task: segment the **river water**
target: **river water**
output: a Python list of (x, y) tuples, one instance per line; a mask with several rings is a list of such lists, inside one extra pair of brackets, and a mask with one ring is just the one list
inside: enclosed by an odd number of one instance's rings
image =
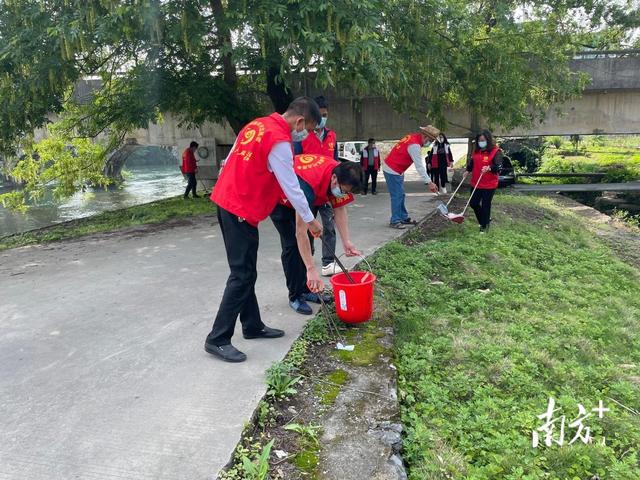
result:
[[(11, 212), (0, 205), (0, 236), (31, 230), (70, 220), (86, 217), (102, 212), (149, 202), (178, 195), (184, 192), (186, 182), (176, 165), (154, 165), (154, 166), (127, 167), (128, 174), (122, 188), (109, 190), (99, 189), (90, 189), (85, 192), (78, 192), (72, 197), (61, 203), (55, 202), (50, 194), (45, 195), (44, 199), (36, 205), (31, 206), (26, 214)], [(0, 193), (4, 193), (9, 190), (0, 186)]]

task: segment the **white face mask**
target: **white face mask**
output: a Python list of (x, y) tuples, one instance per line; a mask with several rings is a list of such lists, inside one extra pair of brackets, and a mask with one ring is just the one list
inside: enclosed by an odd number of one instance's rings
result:
[(304, 141), (307, 137), (308, 136), (308, 132), (305, 128), (301, 131), (293, 130), (291, 133), (293, 143), (294, 142), (300, 142)]
[(478, 141), (478, 145), (480, 149), (483, 149), (487, 147), (487, 141)]
[(339, 185), (335, 187), (333, 187), (331, 188), (331, 192), (333, 196), (339, 199), (345, 197), (347, 194), (342, 191)]

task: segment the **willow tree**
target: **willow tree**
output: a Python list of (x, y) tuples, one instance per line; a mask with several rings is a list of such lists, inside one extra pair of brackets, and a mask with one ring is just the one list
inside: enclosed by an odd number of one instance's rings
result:
[[(383, 91), (384, 74), (372, 68), (372, 60), (390, 65), (376, 27), (382, 23), (383, 2), (379, 0), (329, 2), (302, 0), (295, 2), (284, 0), (256, 1), (188, 0), (169, 2), (154, 0), (119, 1), (111, 0), (9, 0), (0, 4), (0, 93), (3, 103), (0, 119), (0, 153), (9, 154), (23, 153), (29, 162), (37, 148), (28, 137), (34, 129), (47, 125), (55, 114), (57, 139), (72, 145), (76, 138), (104, 138), (104, 155), (121, 145), (127, 132), (161, 120), (164, 112), (172, 112), (183, 125), (199, 125), (206, 121), (227, 121), (236, 132), (251, 118), (273, 108), (281, 112), (291, 100), (290, 84), (294, 75), (313, 70), (320, 85), (351, 82), (361, 91)], [(27, 185), (26, 192), (43, 188), (44, 180), (55, 181), (37, 169), (23, 166), (13, 174)], [(56, 172), (66, 184), (84, 185), (96, 172), (83, 169)], [(73, 90), (77, 82), (87, 77), (100, 79), (100, 86), (88, 98), (78, 99)]]

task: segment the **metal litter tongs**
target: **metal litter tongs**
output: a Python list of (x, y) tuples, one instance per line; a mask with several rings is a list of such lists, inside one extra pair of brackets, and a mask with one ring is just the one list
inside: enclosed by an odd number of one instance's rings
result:
[[(353, 351), (354, 349), (354, 345), (347, 345), (346, 341), (340, 332), (333, 318), (333, 314), (325, 302), (321, 293), (319, 295), (320, 303), (322, 312), (327, 321), (329, 327), (330, 333), (336, 341), (336, 349), (340, 350)], [(338, 256), (336, 256), (334, 251), (333, 258), (347, 278), (350, 283), (356, 283), (355, 281), (341, 261)], [(321, 240), (324, 246), (328, 247), (325, 240), (321, 235)]]
[(448, 208), (449, 205), (452, 201), (463, 184), (464, 182), (464, 178), (459, 184), (458, 186), (451, 196), (446, 204), (444, 204), (441, 200), (436, 207), (437, 211), (443, 216), (448, 218), (449, 211)]

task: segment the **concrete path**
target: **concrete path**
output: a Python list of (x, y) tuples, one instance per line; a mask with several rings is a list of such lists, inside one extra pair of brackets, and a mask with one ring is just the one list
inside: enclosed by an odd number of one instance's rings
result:
[[(264, 392), (264, 370), (283, 357), (308, 318), (296, 314), (288, 307), (277, 234), (269, 220), (260, 227), (258, 295), (265, 324), (287, 330), (282, 339), (246, 341), (236, 334), (234, 343), (249, 356), (244, 364), (226, 364), (203, 352), (203, 341), (211, 326), (228, 273), (220, 232), (211, 218), (173, 228), (95, 236), (77, 241), (0, 252), (0, 479), (25, 480), (118, 479), (144, 480), (148, 479), (187, 480), (212, 479), (228, 460), (244, 426)], [(401, 232), (388, 228), (389, 200), (382, 183), (379, 195), (362, 197), (350, 208), (351, 230), (355, 244), (369, 254)], [(432, 209), (435, 200), (420, 183), (410, 184), (407, 205), (411, 215), (422, 217)]]

